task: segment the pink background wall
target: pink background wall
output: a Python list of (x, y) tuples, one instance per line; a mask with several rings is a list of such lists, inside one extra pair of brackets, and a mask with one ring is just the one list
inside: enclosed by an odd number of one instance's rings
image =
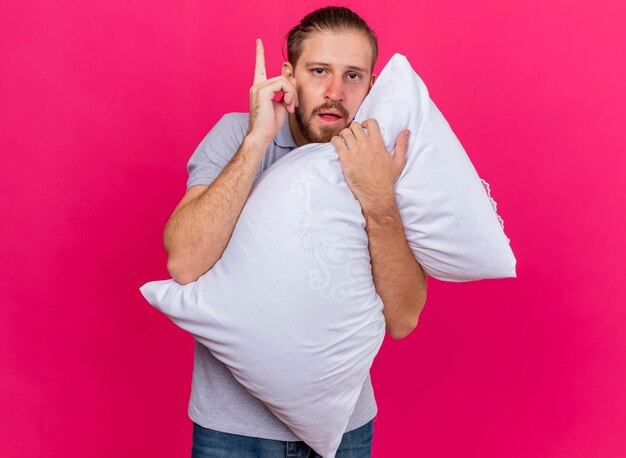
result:
[[(146, 281), (167, 277), (161, 238), (164, 224), (184, 192), (187, 160), (199, 142), (225, 111), (246, 111), (254, 64), (254, 39), (259, 35), (266, 44), (268, 74), (279, 74), (281, 38), (305, 13), (326, 3), (267, 2), (139, 1), (4, 2), (0, 3), (0, 215), (0, 259), (0, 457), (189, 457), (192, 431), (186, 412), (191, 380), (193, 339), (144, 301), (137, 288)], [(431, 281), (428, 300), (417, 330), (401, 342), (387, 338), (371, 372), (380, 411), (375, 424), (374, 457), (626, 457), (626, 359), (624, 255), (625, 97), (624, 7), (617, 1), (430, 1), (346, 2), (370, 22), (381, 39), (378, 72), (395, 51), (407, 56), (462, 142), (482, 177), (489, 181), (518, 261), (518, 279), (455, 284)]]

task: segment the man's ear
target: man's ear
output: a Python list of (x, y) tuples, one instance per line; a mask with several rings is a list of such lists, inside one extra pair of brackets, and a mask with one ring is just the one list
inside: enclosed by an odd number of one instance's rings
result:
[(282, 65), (282, 75), (288, 79), (291, 83), (295, 85), (295, 81), (294, 72), (292, 65), (287, 61), (284, 61)]
[(373, 74), (372, 75), (372, 76), (370, 84), (370, 90), (371, 88), (374, 84), (377, 77), (377, 75)]

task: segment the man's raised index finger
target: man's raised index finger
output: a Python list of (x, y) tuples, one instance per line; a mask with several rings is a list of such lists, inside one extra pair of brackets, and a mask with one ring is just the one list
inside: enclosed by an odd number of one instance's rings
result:
[(264, 53), (264, 48), (261, 39), (256, 39), (256, 63), (255, 68), (254, 85), (267, 80), (266, 73)]

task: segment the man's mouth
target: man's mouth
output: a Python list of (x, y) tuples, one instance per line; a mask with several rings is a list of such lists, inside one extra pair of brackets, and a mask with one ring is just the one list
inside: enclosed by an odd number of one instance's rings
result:
[(335, 123), (344, 118), (340, 115), (332, 112), (320, 112), (322, 113), (318, 113), (319, 118), (324, 122), (330, 124)]

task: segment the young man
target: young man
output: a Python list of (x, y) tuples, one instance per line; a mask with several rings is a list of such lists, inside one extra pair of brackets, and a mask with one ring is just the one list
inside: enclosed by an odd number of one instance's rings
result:
[[(298, 146), (313, 142), (333, 142), (346, 180), (361, 205), (366, 221), (374, 285), (383, 302), (387, 330), (394, 339), (403, 338), (415, 328), (426, 297), (426, 277), (409, 249), (395, 200), (393, 185), (404, 167), (409, 131), (402, 131), (397, 139), (393, 156), (386, 150), (376, 121), (352, 122), (359, 107), (376, 80), (373, 71), (378, 52), (376, 37), (364, 21), (351, 10), (341, 7), (328, 7), (310, 13), (288, 33), (288, 60), (282, 64), (282, 75), (267, 79), (262, 41), (257, 39), (254, 83), (250, 90), (250, 113), (231, 113), (224, 116), (208, 134), (193, 154), (188, 164), (189, 176), (186, 193), (167, 223), (164, 233), (164, 244), (168, 254), (168, 271), (181, 284), (189, 283), (212, 268), (224, 251), (255, 179), (275, 161)], [(196, 343), (189, 415), (194, 423), (193, 457), (229, 456), (238, 457), (316, 456), (313, 451), (238, 383), (222, 363), (215, 359), (206, 348)], [(374, 418), (377, 412), (371, 381), (368, 375), (336, 457), (365, 457), (370, 455)], [(282, 92), (281, 101), (274, 101), (274, 95)]]

